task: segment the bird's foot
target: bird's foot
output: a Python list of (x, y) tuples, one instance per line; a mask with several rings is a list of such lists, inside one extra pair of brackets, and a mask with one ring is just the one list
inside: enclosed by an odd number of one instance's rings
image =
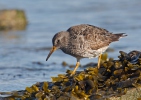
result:
[(73, 72), (69, 75), (72, 76), (75, 74), (75, 73), (74, 69)]

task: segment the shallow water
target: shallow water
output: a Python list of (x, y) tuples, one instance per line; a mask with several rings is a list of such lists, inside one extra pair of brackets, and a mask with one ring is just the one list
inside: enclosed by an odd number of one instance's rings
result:
[[(51, 1), (47, 0), (37, 0), (33, 2), (32, 0), (28, 1), (20, 0), (21, 1), (13, 0), (0, 0), (0, 9), (11, 9), (17, 8), (25, 10), (27, 17), (28, 21), (28, 25), (26, 29), (27, 30), (19, 31), (0, 32), (0, 87), (0, 91), (9, 91), (25, 89), (26, 86), (30, 86), (36, 82), (47, 81), (51, 80), (50, 76), (55, 76), (60, 73), (65, 73), (66, 69), (69, 69), (69, 67), (62, 67), (61, 63), (64, 61), (70, 64), (76, 64), (76, 59), (68, 55), (64, 54), (61, 50), (57, 50), (50, 58), (47, 63), (45, 60), (50, 48), (52, 45), (52, 38), (54, 34), (60, 31), (68, 29), (71, 26), (84, 23), (95, 25), (116, 33), (121, 32), (127, 33), (128, 37), (120, 39), (120, 41), (111, 44), (110, 47), (114, 49), (114, 52), (109, 52), (109, 57), (112, 57), (116, 59), (119, 54), (118, 52), (121, 50), (128, 52), (132, 50), (140, 50), (141, 46), (140, 44), (141, 42), (140, 36), (141, 30), (141, 6), (140, 8), (141, 1), (139, 0), (130, 1), (128, 0), (116, 0), (118, 1), (110, 0), (103, 1), (93, 0), (88, 1), (84, 0), (74, 0), (68, 1), (64, 0), (60, 1), (52, 0)], [(93, 59), (82, 59), (81, 64), (84, 65), (92, 61), (96, 62), (98, 60), (95, 58)], [(84, 70), (80, 68), (79, 70)]]

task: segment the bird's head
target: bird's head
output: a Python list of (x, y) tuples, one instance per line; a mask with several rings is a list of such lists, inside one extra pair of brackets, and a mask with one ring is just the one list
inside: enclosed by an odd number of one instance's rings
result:
[(46, 60), (46, 62), (54, 51), (61, 48), (65, 46), (67, 42), (67, 38), (68, 32), (64, 31), (62, 31), (57, 33), (56, 33), (53, 38), (52, 41), (53, 46), (50, 51), (50, 52), (47, 57)]

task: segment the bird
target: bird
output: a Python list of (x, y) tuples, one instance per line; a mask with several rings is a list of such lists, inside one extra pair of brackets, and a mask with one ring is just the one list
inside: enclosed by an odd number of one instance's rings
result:
[(114, 34), (103, 28), (98, 27), (93, 25), (87, 24), (82, 24), (78, 25), (72, 26), (65, 31), (61, 31), (55, 34), (53, 38), (52, 39), (52, 43), (53, 45), (46, 59), (46, 61), (48, 60), (52, 53), (58, 49), (60, 49), (65, 53), (70, 55), (76, 58), (77, 62), (75, 67), (71, 74), (72, 75), (74, 75), (76, 71), (80, 64), (80, 60), (83, 58), (91, 58), (98, 57), (98, 62), (97, 67), (99, 70), (100, 66), (100, 61), (102, 53), (105, 52), (108, 47), (109, 47), (110, 43), (114, 42), (119, 40), (119, 38), (127, 36), (125, 33), (118, 33)]

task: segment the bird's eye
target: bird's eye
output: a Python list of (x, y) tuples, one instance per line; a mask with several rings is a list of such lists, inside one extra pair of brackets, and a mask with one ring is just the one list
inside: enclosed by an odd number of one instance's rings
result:
[(57, 43), (60, 43), (60, 40), (57, 40)]

